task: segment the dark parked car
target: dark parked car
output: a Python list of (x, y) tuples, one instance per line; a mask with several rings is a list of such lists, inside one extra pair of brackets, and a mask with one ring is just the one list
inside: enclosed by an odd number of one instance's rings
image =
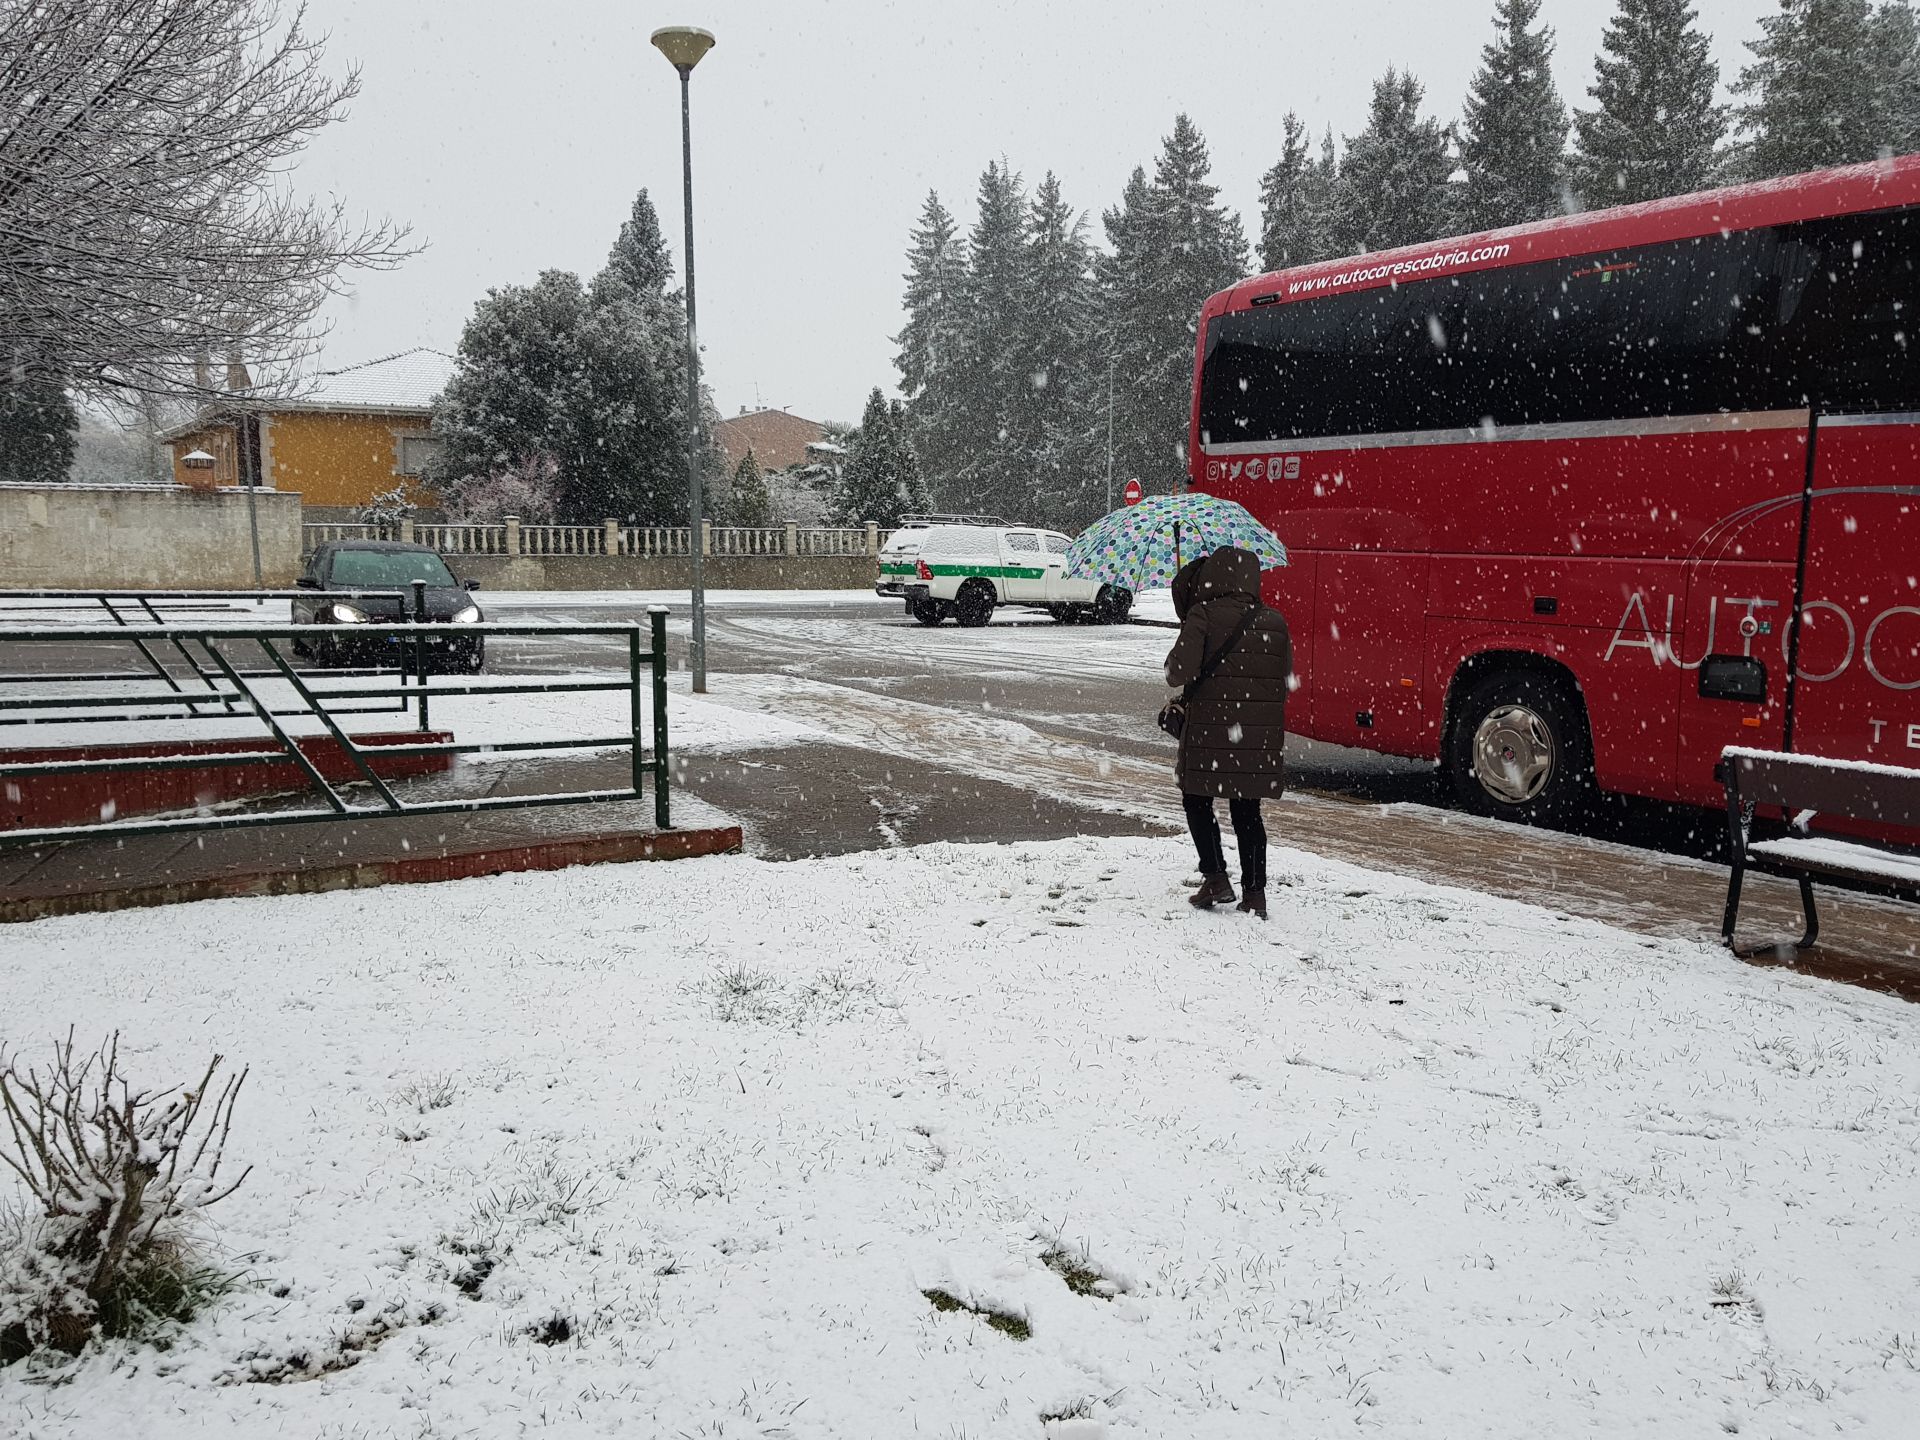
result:
[[(478, 624), (485, 618), (470, 594), (476, 583), (456, 580), (439, 554), (425, 546), (389, 542), (339, 541), (317, 546), (296, 585), (316, 595), (296, 598), (292, 605), (293, 625), (356, 625), (410, 619), (414, 581), (424, 581), (426, 618), (435, 623)], [(323, 666), (400, 663), (402, 638), (385, 633), (360, 640), (335, 634), (294, 643), (295, 652)], [(438, 667), (478, 672), (484, 666), (484, 638), (435, 636), (429, 641), (429, 664)], [(402, 591), (404, 600), (385, 595), (329, 600), (328, 592)]]

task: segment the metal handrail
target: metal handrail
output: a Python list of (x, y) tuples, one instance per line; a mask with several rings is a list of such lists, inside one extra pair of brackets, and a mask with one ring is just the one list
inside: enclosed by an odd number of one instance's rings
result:
[[(121, 773), (199, 765), (295, 765), (302, 771), (327, 808), (128, 820), (0, 831), (0, 849), (86, 837), (225, 829), (343, 818), (361, 819), (640, 799), (651, 776), (657, 824), (671, 826), (666, 667), (665, 607), (650, 607), (650, 635), (636, 624), (452, 624), (420, 620), (353, 625), (229, 627), (169, 624), (136, 633), (203, 650), (220, 685), (210, 693), (171, 691), (135, 695), (19, 696), (0, 693), (0, 723), (36, 723), (8, 713), (132, 706), (171, 706), (157, 713), (107, 718), (176, 720), (253, 718), (269, 735), (242, 737), (213, 755), (0, 762), (0, 780), (92, 772)], [(430, 698), (596, 691), (630, 694), (627, 735), (480, 743), (430, 740), (402, 745), (362, 744), (337, 723), (338, 715), (362, 712), (328, 702), (380, 697), (418, 705), (418, 730), (428, 731)], [(409, 802), (396, 795), (370, 762), (398, 756), (555, 752), (623, 748), (630, 752), (629, 787), (533, 796), (494, 796), (448, 801)], [(430, 685), (424, 661), (426, 646), (435, 637), (619, 635), (627, 639), (627, 674), (617, 679)], [(281, 654), (277, 642), (328, 634), (358, 637), (387, 636), (410, 642), (416, 669), (389, 685), (315, 686)], [(375, 805), (351, 805), (312, 762), (281, 720), (298, 717), (316, 719), (378, 797)], [(125, 628), (64, 627), (56, 629), (0, 629), (0, 643), (43, 644), (129, 640), (134, 633)], [(258, 645), (275, 668), (269, 672), (241, 672), (223, 646)], [(263, 679), (292, 688), (299, 704), (276, 709), (251, 682)], [(642, 675), (651, 681), (652, 745), (643, 736)], [(224, 715), (204, 715), (196, 707), (210, 700), (230, 706)], [(62, 723), (74, 717), (49, 716), (44, 723)]]

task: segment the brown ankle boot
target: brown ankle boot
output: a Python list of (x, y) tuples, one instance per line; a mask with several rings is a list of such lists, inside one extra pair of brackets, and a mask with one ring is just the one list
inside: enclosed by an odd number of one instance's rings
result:
[(1225, 873), (1207, 877), (1205, 881), (1189, 898), (1189, 903), (1197, 909), (1210, 909), (1218, 904), (1234, 902), (1236, 892)]
[(1240, 912), (1253, 914), (1262, 920), (1266, 920), (1268, 916), (1265, 886), (1245, 888), (1240, 902), (1237, 908)]

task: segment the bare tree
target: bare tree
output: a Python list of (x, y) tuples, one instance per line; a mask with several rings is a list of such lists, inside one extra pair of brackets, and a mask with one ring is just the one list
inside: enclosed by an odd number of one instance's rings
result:
[(0, 343), (13, 370), (57, 374), (85, 394), (196, 394), (208, 388), (194, 357), (244, 355), (256, 375), (281, 373), (314, 349), (321, 335), (315, 316), (346, 270), (390, 267), (410, 252), (403, 226), (354, 221), (337, 201), (317, 202), (292, 193), (287, 168), (316, 132), (339, 120), (360, 87), (357, 70), (337, 80), (321, 72), (323, 40), (304, 31), (302, 10), (286, 15), (280, 0), (0, 0)]

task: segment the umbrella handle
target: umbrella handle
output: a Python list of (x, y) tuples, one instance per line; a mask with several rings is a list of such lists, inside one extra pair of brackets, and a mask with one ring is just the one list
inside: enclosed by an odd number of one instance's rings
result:
[(1181, 543), (1182, 525), (1180, 520), (1176, 517), (1173, 527), (1175, 558), (1175, 574), (1181, 569)]

